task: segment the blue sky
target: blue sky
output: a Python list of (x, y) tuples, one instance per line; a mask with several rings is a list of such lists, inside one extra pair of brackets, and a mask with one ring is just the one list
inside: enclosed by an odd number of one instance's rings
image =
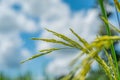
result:
[[(63, 0), (64, 2), (68, 4), (73, 12), (78, 11), (82, 9), (88, 9), (94, 6), (92, 5), (95, 5), (95, 0), (90, 0), (92, 1), (86, 0)], [(89, 3), (89, 4), (88, 5), (88, 3)]]
[[(63, 16), (69, 13), (70, 14), (74, 13), (75, 19), (75, 23), (71, 23), (78, 26), (81, 21), (79, 23), (78, 20), (76, 23), (76, 16), (78, 16), (77, 21), (80, 16), (81, 19), (80, 20), (86, 18), (85, 22), (88, 23), (91, 21), (91, 16), (87, 15), (86, 15), (83, 17), (81, 17), (81, 14), (82, 16), (85, 10), (86, 12), (86, 14), (90, 12), (92, 15), (96, 15), (97, 13), (94, 11), (87, 11), (96, 5), (95, 4), (95, 0), (62, 0), (62, 2), (57, 2), (60, 6), (60, 8), (62, 4), (63, 6), (63, 8), (69, 11), (64, 11), (62, 12), (62, 9), (60, 9), (61, 11), (55, 11), (59, 17), (58, 19), (61, 19), (61, 15), (63, 19), (64, 20), (58, 20), (58, 22), (47, 22), (43, 20), (47, 19), (46, 17), (50, 18), (49, 17), (49, 14), (47, 14), (47, 11), (49, 11), (49, 9), (46, 9), (46, 11), (42, 10), (41, 9), (40, 13), (41, 15), (37, 14), (40, 12), (36, 9), (36, 7), (34, 8), (30, 11), (28, 5), (26, 8), (26, 4), (30, 3), (24, 3), (24, 0), (23, 2), (18, 0), (18, 1), (16, 0), (12, 2), (13, 1), (6, 0), (4, 3), (4, 0), (2, 0), (4, 4), (0, 5), (4, 8), (2, 9), (1, 7), (0, 9), (4, 11), (3, 9), (8, 9), (8, 12), (9, 14), (9, 11), (14, 11), (10, 13), (10, 17), (11, 16), (12, 16), (11, 14), (16, 15), (15, 18), (18, 17), (18, 24), (20, 19), (21, 19), (20, 24), (24, 23), (24, 20), (26, 23), (22, 25), (23, 28), (20, 27), (20, 30), (15, 30), (17, 29), (13, 27), (13, 31), (9, 33), (15, 38), (17, 38), (13, 35), (17, 36), (19, 39), (21, 43), (22, 41), (22, 46), (18, 47), (18, 51), (22, 50), (29, 53), (25, 55), (29, 55), (30, 52), (30, 56), (39, 52), (37, 50), (36, 48), (39, 46), (43, 47), (42, 43), (41, 45), (42, 41), (39, 45), (37, 41), (34, 41), (30, 39), (33, 37), (42, 37), (50, 35), (46, 33), (43, 30), (44, 27), (40, 27), (43, 26), (48, 26), (53, 29), (55, 28), (50, 26), (52, 25), (54, 26), (58, 25), (63, 26), (69, 25), (65, 24), (66, 22), (70, 21), (69, 24), (72, 21), (71, 18), (65, 16)], [(31, 71), (34, 75), (38, 75), (43, 73), (45, 66), (46, 65), (53, 60), (53, 57), (43, 56), (39, 58), (38, 58), (21, 65), (24, 68), (25, 66), (25, 69), (16, 69), (15, 70), (10, 68), (5, 70), (5, 72), (9, 75), (11, 75), (6, 70), (10, 70), (11, 73), (13, 73), (13, 77), (16, 73), (21, 74), (22, 74), (27, 71)], [(5, 36), (3, 35), (9, 34), (0, 33), (0, 35)], [(61, 29), (60, 27), (58, 27), (58, 31), (62, 32), (64, 32), (64, 31), (60, 31), (59, 28)], [(90, 17), (90, 20), (85, 17), (88, 16)], [(61, 28), (64, 30), (63, 28), (68, 29), (67, 27), (63, 27)], [(30, 28), (28, 27), (27, 28), (24, 26), (31, 26)], [(41, 10), (42, 11), (45, 13), (43, 14), (42, 14)], [(30, 6), (32, 5), (32, 1), (30, 4)], [(2, 29), (4, 30), (4, 24)], [(30, 9), (31, 8), (35, 6), (34, 4)], [(37, 7), (38, 9), (42, 6)], [(6, 27), (5, 25), (5, 30), (7, 30)], [(0, 15), (5, 15), (3, 14), (5, 13), (1, 14)], [(1, 22), (0, 22), (1, 25), (3, 23)], [(54, 12), (50, 14), (54, 14)], [(19, 34), (17, 35), (15, 35), (15, 32), (16, 34)], [(7, 13), (5, 16), (8, 15)], [(12, 43), (15, 45), (17, 44)], [(52, 2), (50, 0), (48, 1)], [(63, 12), (65, 14), (62, 14)], [(16, 20), (12, 20), (15, 21), (17, 21)], [(20, 26), (18, 25), (17, 25), (18, 27)], [(76, 28), (75, 28), (76, 30), (78, 29)], [(79, 29), (78, 32), (80, 32)], [(14, 34), (12, 34), (14, 31)], [(24, 9), (25, 6), (25, 11)], [(92, 20), (94, 21), (93, 18)], [(10, 40), (12, 41), (11, 38)], [(14, 48), (17, 46), (13, 47)], [(9, 9), (7, 8), (11, 8)], [(63, 18), (65, 17), (65, 19)], [(23, 19), (23, 23), (22, 21)], [(10, 28), (12, 28), (11, 26)], [(56, 27), (55, 29), (57, 29)], [(88, 33), (87, 35), (89, 35)], [(20, 54), (19, 52), (18, 54)], [(15, 55), (14, 57), (16, 57)], [(34, 0), (33, 1), (34, 3)], [(35, 9), (37, 10), (34, 10)], [(37, 12), (34, 12), (35, 11)], [(44, 15), (45, 14), (47, 15)], [(41, 16), (42, 15), (44, 16)], [(68, 20), (69, 19), (71, 20)], [(64, 25), (61, 25), (62, 24)], [(37, 27), (34, 27), (35, 26)]]

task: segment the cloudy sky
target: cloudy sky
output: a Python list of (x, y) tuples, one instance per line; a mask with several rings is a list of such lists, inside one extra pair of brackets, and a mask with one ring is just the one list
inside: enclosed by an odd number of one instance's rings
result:
[[(71, 56), (75, 56), (78, 52), (77, 50), (67, 50), (55, 52), (50, 55), (44, 56), (33, 60), (21, 65), (19, 62), (24, 59), (28, 58), (34, 54), (38, 53), (39, 48), (40, 49), (54, 47), (61, 47), (59, 46), (46, 43), (39, 41), (32, 41), (31, 38), (34, 37), (55, 38), (57, 38), (44, 30), (44, 28), (47, 28), (64, 34), (70, 37), (75, 40), (76, 40), (70, 32), (68, 28), (72, 28), (74, 30), (81, 36), (90, 42), (95, 38), (98, 33), (99, 27), (101, 24), (98, 18), (99, 12), (96, 8), (92, 8), (96, 6), (95, 4), (95, 0), (0, 0), (0, 71), (2, 71), (9, 75), (22, 74), (27, 71), (31, 71), (33, 74), (38, 75), (42, 75), (43, 72), (46, 67), (47, 72), (53, 75), (56, 69), (57, 73), (59, 73), (55, 75), (65, 74), (68, 70), (66, 69), (67, 65), (71, 58), (74, 58)], [(59, 69), (65, 69), (64, 73)], [(7, 73), (12, 71), (12, 74)]]

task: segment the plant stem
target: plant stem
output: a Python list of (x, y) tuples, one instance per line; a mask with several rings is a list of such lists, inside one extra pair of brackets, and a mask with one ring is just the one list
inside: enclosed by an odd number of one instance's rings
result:
[(119, 27), (120, 29), (120, 21), (118, 12), (116, 7), (115, 5), (115, 10), (116, 14)]
[[(113, 41), (111, 41), (111, 45), (112, 44), (110, 48), (112, 53), (112, 55), (114, 62), (117, 72), (118, 76), (118, 80), (120, 80), (120, 77), (118, 65), (116, 55), (113, 43)], [(104, 5), (103, 0), (98, 0), (99, 2), (102, 13), (102, 16), (105, 17), (106, 20), (108, 20), (105, 8), (104, 9)], [(107, 32), (107, 35), (111, 36), (111, 34), (109, 24), (105, 23), (106, 28)]]

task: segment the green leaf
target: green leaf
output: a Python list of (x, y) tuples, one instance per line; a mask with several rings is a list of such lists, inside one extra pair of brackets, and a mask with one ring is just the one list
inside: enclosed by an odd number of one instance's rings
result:
[(120, 30), (118, 29), (106, 19), (103, 17), (100, 18), (107, 24), (110, 24), (112, 29), (115, 30), (115, 31), (120, 33)]
[(29, 58), (23, 61), (21, 61), (21, 64), (26, 62), (27, 61), (31, 60), (36, 58), (47, 54), (51, 52), (52, 51), (48, 51), (48, 52), (37, 54), (36, 54)]
[(84, 49), (83, 48), (80, 44), (73, 40), (64, 35), (53, 31), (48, 29), (46, 29), (47, 31), (52, 33), (54, 35), (66, 41), (72, 45), (73, 46), (80, 49)]
[(49, 39), (37, 38), (32, 38), (32, 40), (39, 40), (52, 43), (61, 44), (66, 46), (73, 47), (71, 44), (66, 43), (62, 41), (60, 41), (53, 39)]
[(88, 46), (89, 45), (87, 41), (79, 36), (77, 33), (70, 28), (70, 31), (77, 37), (80, 42), (81, 42), (86, 46)]
[(39, 51), (42, 52), (47, 52), (51, 51), (52, 52), (53, 51), (60, 50), (60, 48), (52, 48), (48, 49), (44, 49)]
[(114, 0), (115, 5), (118, 11), (120, 12), (120, 4), (118, 0)]

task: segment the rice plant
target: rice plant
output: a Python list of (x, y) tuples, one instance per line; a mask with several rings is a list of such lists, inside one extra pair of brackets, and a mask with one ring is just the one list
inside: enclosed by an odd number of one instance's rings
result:
[[(106, 9), (105, 11), (103, 0), (98, 0), (99, 2), (102, 14), (101, 19), (105, 24), (106, 29), (107, 33), (107, 35), (102, 35), (104, 36), (97, 35), (95, 40), (94, 40), (90, 43), (89, 43), (84, 39), (77, 34), (73, 29), (70, 29), (72, 35), (73, 34), (76, 38), (77, 36), (78, 42), (70, 38), (63, 34), (47, 29), (44, 29), (47, 31), (57, 37), (60, 38), (60, 39), (41, 38), (32, 38), (32, 40), (38, 40), (43, 41), (49, 43), (57, 44), (62, 45), (64, 45), (64, 47), (60, 48), (52, 48), (48, 49), (40, 50), (40, 54), (33, 55), (33, 56), (21, 62), (22, 63), (44, 55), (49, 54), (54, 51), (62, 50), (67, 48), (75, 48), (79, 50), (80, 52), (78, 56), (74, 59), (71, 61), (70, 66), (72, 66), (73, 67), (69, 74), (68, 74), (64, 77), (60, 79), (63, 80), (85, 80), (87, 75), (89, 72), (91, 68), (91, 64), (95, 61), (99, 64), (104, 71), (104, 72), (110, 80), (120, 80), (120, 77), (119, 68), (114, 47), (113, 43), (120, 40), (120, 36), (115, 35), (111, 35), (110, 28), (111, 28), (115, 31), (119, 33), (120, 33), (120, 30), (115, 27), (114, 25), (109, 22), (106, 13)], [(104, 51), (106, 57), (108, 61), (103, 60), (101, 56), (98, 54), (102, 51)], [(120, 9), (120, 2), (119, 4), (118, 0), (114, 0), (115, 5), (119, 13)], [(82, 56), (86, 54), (87, 55), (82, 61), (81, 63), (78, 62), (81, 57)], [(106, 50), (109, 49), (111, 50), (111, 54)], [(74, 65), (77, 63), (79, 63), (78, 65)]]

